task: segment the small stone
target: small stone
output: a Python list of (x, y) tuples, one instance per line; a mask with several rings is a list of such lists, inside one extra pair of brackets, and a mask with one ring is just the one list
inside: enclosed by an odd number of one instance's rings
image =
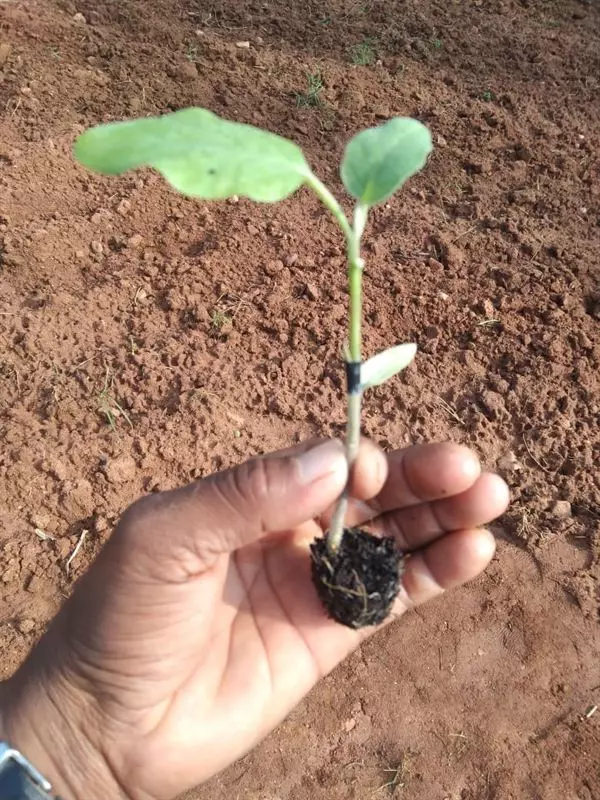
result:
[(79, 12), (73, 15), (73, 21), (79, 24), (87, 24), (87, 22), (86, 17), (81, 13)]
[(101, 242), (97, 240), (93, 240), (90, 245), (90, 250), (91, 248), (92, 252), (98, 255), (102, 255), (104, 250), (103, 246)]
[(440, 134), (438, 134), (437, 137), (437, 144), (443, 147), (448, 145), (447, 144), (447, 140)]
[(245, 419), (241, 416), (229, 410), (226, 410), (225, 413), (229, 420), (233, 422), (237, 426), (241, 428), (245, 425)]
[(497, 375), (492, 375), (494, 376), (490, 376), (490, 388), (504, 396), (508, 395), (510, 391), (510, 386), (509, 382)]
[(298, 253), (292, 253), (290, 254), (286, 254), (283, 259), (283, 263), (288, 267), (292, 267), (298, 260)]
[(344, 729), (346, 733), (350, 733), (356, 726), (356, 719), (352, 718), (350, 718), (344, 722)]
[(310, 300), (314, 301), (318, 300), (319, 296), (319, 290), (316, 285), (308, 282), (305, 286), (304, 293)]
[(352, 88), (347, 88), (340, 94), (338, 102), (340, 107), (343, 109), (356, 112), (365, 108), (366, 103), (363, 94), (358, 89)]
[(83, 260), (85, 257), (85, 251), (81, 250), (77, 250), (76, 252), (75, 250), (75, 255), (76, 259), (81, 260)]
[(264, 270), (268, 276), (273, 277), (279, 273), (280, 273), (284, 266), (283, 262), (277, 259), (276, 260), (270, 261), (265, 265)]
[(14, 566), (10, 566), (2, 575), (2, 582), (6, 584), (16, 581), (18, 574), (18, 569)]
[(46, 593), (50, 587), (49, 582), (38, 575), (33, 575), (30, 579), (26, 587), (27, 591), (35, 594), (39, 594)]
[(109, 526), (108, 522), (106, 518), (99, 515), (95, 520), (94, 524), (94, 528), (97, 533), (102, 533), (108, 530)]
[(492, 391), (487, 390), (482, 393), (481, 402), (483, 409), (487, 417), (491, 420), (495, 420), (502, 416), (506, 412), (504, 401), (501, 395)]
[(35, 626), (35, 622), (30, 619), (23, 619), (18, 622), (17, 626), (19, 631), (24, 634), (29, 634), (34, 630)]
[(556, 518), (560, 519), (564, 519), (568, 518), (572, 516), (572, 507), (570, 502), (566, 500), (558, 500), (553, 503), (549, 509), (549, 512)]
[(75, 482), (65, 481), (61, 495), (61, 500), (63, 508), (71, 519), (83, 519), (88, 517), (92, 514), (95, 504), (95, 499), (93, 490), (89, 481), (85, 478), (81, 478)]
[[(473, 352), (469, 350), (459, 352), (458, 356), (458, 360), (463, 364), (475, 375), (482, 377), (482, 378), (486, 376), (486, 368), (483, 363), (479, 360)], [(483, 399), (484, 407), (486, 402), (485, 396)], [(491, 398), (487, 398), (491, 402), (495, 402)]]
[(179, 68), (179, 74), (182, 79), (190, 81), (195, 80), (198, 76), (198, 72), (197, 67), (195, 63), (191, 61), (185, 61)]
[(125, 216), (131, 209), (131, 205), (130, 201), (124, 198), (119, 203), (117, 207), (117, 213), (121, 215), (121, 216)]
[(243, 49), (249, 49), (250, 47), (250, 42), (248, 41), (240, 41), (236, 42), (236, 47)]
[(522, 469), (522, 464), (518, 460), (514, 452), (510, 451), (499, 458), (497, 462), (497, 466), (499, 470), (505, 473), (509, 473), (514, 471), (518, 471)]
[(445, 269), (443, 263), (431, 257), (427, 259), (427, 263), (430, 268), (442, 271)]
[(125, 454), (112, 460), (106, 465), (105, 470), (106, 476), (109, 482), (117, 484), (123, 483), (131, 481), (135, 478), (137, 470), (137, 466), (135, 461), (132, 456)]
[(12, 51), (12, 46), (7, 43), (2, 43), (0, 46), (0, 68), (6, 63), (10, 56)]
[(448, 267), (461, 267), (465, 259), (464, 254), (460, 247), (450, 242), (446, 246), (446, 256), (445, 261)]
[(127, 246), (131, 248), (136, 248), (141, 245), (143, 241), (143, 237), (139, 234), (135, 233), (127, 239)]
[(485, 315), (486, 319), (494, 319), (497, 312), (491, 300), (489, 299), (484, 299), (481, 305), (482, 310), (484, 315)]

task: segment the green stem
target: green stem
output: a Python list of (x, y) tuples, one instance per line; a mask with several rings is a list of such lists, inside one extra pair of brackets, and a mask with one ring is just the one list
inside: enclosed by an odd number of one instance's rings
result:
[[(348, 463), (349, 475), (348, 482), (334, 510), (327, 540), (328, 551), (333, 555), (338, 551), (344, 534), (344, 525), (349, 503), (349, 487), (352, 470), (357, 457), (360, 443), (361, 413), (362, 390), (359, 388), (347, 395), (346, 459)], [(360, 237), (365, 223), (360, 220), (358, 212), (360, 207), (356, 209), (353, 236), (348, 251), (349, 321), (349, 361), (355, 363), (362, 363), (361, 343), (362, 289), (363, 260), (360, 256)]]
[[(366, 222), (368, 208), (359, 204), (355, 207), (353, 224), (351, 226), (336, 199), (317, 177), (312, 174), (306, 181), (336, 219), (346, 238), (348, 262), (349, 310), (349, 350), (348, 357), (351, 363), (362, 363), (361, 343), (362, 297), (362, 278), (364, 263), (360, 254), (360, 241)], [(360, 388), (347, 395), (348, 409), (346, 435), (346, 455), (349, 472), (348, 482), (335, 507), (327, 539), (328, 551), (334, 555), (339, 548), (343, 537), (345, 519), (348, 509), (350, 476), (357, 456), (360, 443), (360, 432), (362, 392)]]
[(364, 263), (360, 255), (360, 242), (366, 221), (367, 208), (358, 204), (354, 213), (354, 223), (351, 229), (352, 234), (348, 244), (348, 279), (350, 304), (349, 317), (349, 357), (351, 362), (360, 363), (362, 359), (361, 325), (362, 321), (362, 279)]
[(354, 231), (347, 218), (343, 210), (334, 196), (326, 186), (311, 172), (306, 178), (306, 183), (334, 216), (346, 239), (348, 250), (350, 249), (351, 242), (354, 238)]

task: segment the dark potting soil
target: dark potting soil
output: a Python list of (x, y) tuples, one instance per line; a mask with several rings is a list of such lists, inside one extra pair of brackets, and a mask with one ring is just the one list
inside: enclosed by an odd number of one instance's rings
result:
[(397, 548), (394, 539), (376, 537), (358, 528), (346, 529), (338, 552), (333, 555), (328, 552), (326, 538), (318, 538), (311, 544), (312, 566), (312, 579), (319, 597), (330, 616), (338, 622), (348, 627), (356, 629), (383, 622), (388, 615), (399, 590), (402, 554)]

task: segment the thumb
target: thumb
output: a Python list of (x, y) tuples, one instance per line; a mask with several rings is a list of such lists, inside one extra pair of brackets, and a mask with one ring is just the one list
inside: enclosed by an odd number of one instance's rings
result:
[(343, 444), (336, 440), (330, 440), (307, 449), (302, 445), (283, 454), (253, 459), (241, 465), (180, 489), (151, 496), (139, 501), (126, 512), (119, 527), (135, 538), (144, 550), (150, 549), (154, 559), (172, 563), (183, 555), (188, 563), (191, 555), (196, 557), (196, 572), (208, 568), (218, 555), (234, 551), (267, 535), (288, 530), (320, 515), (334, 502), (344, 488), (348, 473)]

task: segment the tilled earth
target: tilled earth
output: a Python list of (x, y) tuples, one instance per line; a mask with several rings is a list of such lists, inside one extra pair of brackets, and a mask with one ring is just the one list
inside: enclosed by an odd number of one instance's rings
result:
[[(512, 508), (494, 529), (500, 540), (498, 557), (482, 579), (382, 631), (321, 684), (264, 744), (209, 784), (191, 793), (188, 800), (342, 800), (392, 796), (415, 800), (596, 800), (600, 795), (600, 713), (588, 714), (600, 700), (600, 489), (598, 476), (600, 323), (600, 8), (596, 2), (382, 0), (312, 3), (146, 0), (96, 3), (91, 0), (15, 0), (0, 5), (0, 677), (9, 676), (108, 536), (122, 509), (139, 494), (187, 482), (255, 454), (313, 435), (340, 434), (345, 420), (340, 355), (346, 324), (344, 254), (339, 234), (313, 198), (304, 191), (275, 207), (230, 202), (214, 206), (180, 198), (150, 171), (107, 181), (76, 166), (70, 152), (76, 133), (101, 121), (195, 105), (287, 135), (303, 147), (316, 172), (341, 193), (336, 171), (345, 140), (358, 130), (396, 115), (414, 115), (431, 126), (436, 150), (426, 170), (403, 193), (375, 212), (366, 236), (366, 350), (370, 353), (400, 341), (418, 341), (420, 355), (402, 376), (366, 399), (364, 430), (387, 448), (444, 437), (471, 444), (512, 486)], [(84, 530), (88, 533), (69, 571), (65, 566)]]

